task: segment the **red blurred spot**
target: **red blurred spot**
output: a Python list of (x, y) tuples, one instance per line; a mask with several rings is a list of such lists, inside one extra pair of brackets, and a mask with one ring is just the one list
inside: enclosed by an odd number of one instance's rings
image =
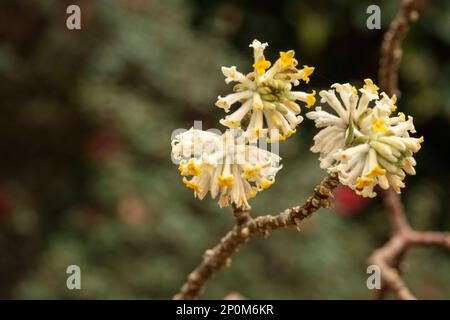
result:
[(85, 204), (77, 212), (75, 219), (76, 222), (79, 227), (84, 230), (89, 231), (98, 227), (104, 222), (104, 217), (102, 213), (101, 209), (94, 205)]
[(340, 185), (334, 190), (334, 197), (333, 201), (334, 207), (338, 214), (345, 216), (355, 216), (361, 213), (362, 211), (367, 205), (371, 201), (367, 198), (365, 198), (358, 195), (353, 190), (346, 186)]
[(109, 132), (98, 132), (88, 138), (85, 145), (88, 156), (92, 159), (96, 161), (104, 161), (110, 159), (113, 154), (120, 148), (120, 144), (117, 138), (113, 133)]
[(0, 189), (0, 218), (1, 218), (8, 215), (11, 212), (12, 208), (12, 201), (10, 192), (8, 190), (1, 188)]
[(138, 225), (143, 223), (147, 221), (150, 217), (150, 213), (146, 204), (143, 200), (138, 197), (134, 196), (123, 196), (118, 202), (118, 214), (120, 219), (125, 223), (129, 225)]

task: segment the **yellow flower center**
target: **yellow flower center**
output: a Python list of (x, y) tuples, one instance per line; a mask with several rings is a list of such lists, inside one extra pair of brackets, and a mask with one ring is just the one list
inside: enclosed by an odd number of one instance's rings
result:
[(314, 67), (310, 67), (306, 65), (305, 65), (302, 70), (303, 71), (303, 75), (302, 79), (307, 83), (309, 83), (310, 80), (309, 77), (313, 72), (315, 68)]
[(316, 92), (314, 89), (312, 93), (307, 95), (307, 107), (310, 108), (316, 103), (316, 97), (315, 99)]
[(376, 178), (376, 177), (385, 175), (386, 171), (386, 170), (379, 167), (380, 166), (376, 166), (366, 174), (370, 178)]
[(188, 188), (192, 189), (196, 192), (198, 193), (200, 192), (200, 188), (199, 184), (196, 183), (188, 180), (188, 179), (184, 177), (182, 181), (183, 181), (183, 182)]
[(379, 89), (379, 87), (373, 83), (374, 82), (370, 79), (365, 79), (364, 81), (365, 83), (363, 87), (366, 90), (372, 93), (377, 93)]
[(261, 189), (266, 189), (270, 187), (275, 181), (275, 178), (272, 179), (274, 180), (263, 179), (262, 183), (261, 184)]
[(201, 174), (202, 170), (198, 167), (195, 164), (195, 163), (194, 159), (190, 159), (188, 163), (187, 168), (189, 172), (190, 175), (196, 176)]
[(260, 170), (261, 170), (260, 166), (256, 165), (256, 166), (248, 168), (245, 169), (242, 175), (242, 179), (243, 178), (247, 180), (252, 178), (259, 174)]
[(179, 166), (178, 165), (178, 170), (179, 170), (182, 176), (187, 176), (189, 175), (188, 170), (187, 172), (184, 168), (184, 165), (186, 161), (185, 160), (181, 160)]
[(254, 69), (261, 75), (263, 75), (264, 74), (266, 69), (267, 69), (271, 66), (271, 62), (264, 59), (266, 58), (262, 57), (257, 61), (257, 62), (253, 64)]
[(232, 186), (233, 185), (234, 177), (231, 175), (224, 177), (223, 178), (220, 174), (217, 178), (219, 186), (222, 187)]
[(382, 133), (387, 131), (387, 128), (385, 124), (385, 119), (383, 118), (374, 118), (372, 121), (372, 131), (375, 132), (380, 132)]
[(283, 68), (294, 66), (295, 62), (294, 56), (295, 54), (294, 50), (289, 50), (288, 52), (284, 52), (282, 51), (278, 54), (280, 54), (280, 59), (282, 69)]
[(369, 187), (373, 185), (374, 180), (370, 178), (368, 178), (358, 177), (356, 181), (357, 181), (356, 189), (363, 189), (365, 187)]
[(257, 188), (256, 187), (252, 187), (252, 188), (249, 192), (247, 196), (248, 200), (249, 199), (256, 197), (256, 196), (258, 192)]
[(294, 130), (290, 130), (285, 133), (285, 134), (280, 137), (280, 140), (285, 140), (297, 132), (296, 131), (294, 128)]

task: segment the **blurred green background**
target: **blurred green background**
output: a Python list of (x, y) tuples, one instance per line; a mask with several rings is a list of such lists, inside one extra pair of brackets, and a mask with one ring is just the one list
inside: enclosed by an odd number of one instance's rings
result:
[[(229, 210), (219, 208), (215, 200), (207, 198), (200, 203), (181, 182), (177, 168), (170, 160), (170, 135), (175, 128), (191, 128), (194, 120), (202, 120), (205, 128), (215, 127), (224, 113), (214, 105), (217, 95), (229, 93), (232, 87), (226, 85), (219, 67), (234, 65), (246, 73), (252, 66), (252, 52), (247, 46), (254, 38), (269, 42), (268, 57), (273, 60), (281, 50), (295, 49), (300, 63), (315, 66), (316, 70), (306, 91), (328, 87), (335, 82), (352, 82), (358, 86), (367, 76), (376, 80), (381, 39), (399, 6), (399, 1), (294, 1), (120, 0), (70, 1), (2, 1), (0, 8), (0, 298), (167, 299), (176, 292), (187, 274), (197, 265), (204, 250), (213, 246), (233, 224)], [(274, 232), (267, 240), (255, 238), (234, 256), (232, 265), (208, 282), (204, 297), (220, 299), (234, 290), (249, 298), (302, 299), (370, 299), (373, 293), (366, 288), (366, 261), (371, 252), (388, 239), (390, 227), (380, 199), (364, 201), (345, 189), (338, 189), (335, 210), (322, 210), (306, 223), (300, 234), (295, 231)], [(450, 2), (445, 0), (430, 1), (423, 16), (413, 27), (405, 42), (401, 69), (399, 110), (414, 116), (417, 131), (425, 136), (425, 143), (418, 155), (417, 176), (408, 177), (403, 197), (411, 222), (416, 229), (450, 230), (449, 184), (450, 94)], [(276, 184), (251, 202), (254, 215), (274, 213), (303, 202), (325, 173), (320, 170), (317, 156), (309, 152), (315, 130), (311, 122), (305, 120), (295, 136), (279, 146), (284, 166), (278, 175)], [(450, 254), (438, 248), (412, 249), (408, 257), (405, 280), (420, 298), (450, 298)], [(66, 7), (71, 4), (79, 4), (82, 11), (82, 30), (70, 32), (66, 27)], [(66, 289), (66, 267), (72, 264), (80, 265), (82, 272), (82, 290)], [(381, 7), (382, 30), (366, 29), (366, 6), (376, 3)]]

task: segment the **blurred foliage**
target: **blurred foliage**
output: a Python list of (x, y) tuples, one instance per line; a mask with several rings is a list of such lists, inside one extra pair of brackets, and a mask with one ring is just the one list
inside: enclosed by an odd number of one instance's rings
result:
[[(175, 166), (170, 162), (170, 137), (173, 129), (191, 127), (194, 120), (202, 120), (204, 128), (214, 127), (222, 113), (214, 105), (216, 96), (230, 91), (220, 71), (221, 65), (235, 65), (242, 70), (250, 69), (251, 55), (248, 45), (254, 38), (271, 43), (267, 54), (273, 59), (281, 49), (295, 48), (301, 64), (317, 66), (309, 87), (324, 88), (335, 82), (353, 82), (358, 85), (366, 77), (376, 78), (381, 38), (398, 8), (398, 1), (381, 1), (383, 30), (366, 30), (366, 7), (374, 1), (227, 1), (137, 0), (21, 1), (3, 0), (0, 5), (0, 94), (1, 98), (0, 137), (0, 285), (0, 298), (140, 298), (169, 299), (177, 290), (187, 273), (199, 262), (202, 252), (213, 245), (233, 223), (228, 210), (220, 210), (214, 200), (197, 201), (182, 184)], [(208, 283), (204, 298), (221, 298), (233, 290), (251, 298), (303, 299), (330, 298), (370, 298), (372, 293), (366, 287), (366, 259), (375, 248), (387, 240), (389, 225), (380, 200), (363, 202), (345, 192), (337, 198), (336, 210), (323, 210), (306, 224), (300, 234), (293, 231), (275, 232), (268, 240), (254, 239), (234, 257), (232, 267), (222, 272)], [(404, 199), (409, 217), (417, 229), (450, 230), (448, 153), (450, 104), (450, 2), (443, 0), (432, 1), (406, 40), (400, 76), (401, 98), (398, 105), (402, 111), (414, 115), (418, 132), (424, 134), (426, 142), (418, 157), (417, 176), (409, 177)], [(281, 145), (284, 168), (278, 175), (277, 184), (253, 200), (254, 214), (274, 213), (303, 201), (324, 174), (319, 168), (317, 157), (309, 152), (315, 130), (310, 122), (305, 122), (294, 137)], [(450, 298), (450, 254), (438, 249), (421, 249), (411, 252), (405, 277), (420, 298)], [(66, 6), (78, 3), (82, 11), (82, 31), (69, 31), (65, 26)], [(69, 291), (66, 287), (66, 267), (71, 264), (80, 265), (82, 272), (82, 290)]]

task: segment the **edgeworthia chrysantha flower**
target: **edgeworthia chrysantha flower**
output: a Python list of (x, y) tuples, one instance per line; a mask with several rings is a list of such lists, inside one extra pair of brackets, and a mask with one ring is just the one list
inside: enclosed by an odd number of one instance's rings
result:
[(246, 209), (250, 208), (248, 199), (255, 197), (258, 192), (268, 188), (275, 182), (275, 176), (281, 168), (279, 162), (281, 158), (277, 155), (268, 151), (261, 149), (254, 145), (248, 144), (241, 130), (228, 130), (222, 135), (207, 131), (191, 129), (176, 136), (172, 141), (172, 155), (179, 163), (179, 171), (183, 177), (183, 181), (186, 186), (194, 190), (194, 195), (202, 200), (209, 191), (212, 198), (219, 196), (219, 206), (224, 207), (233, 203), (238, 207)]
[[(265, 59), (264, 51), (268, 44), (254, 40), (250, 45), (254, 52), (254, 58), (253, 71), (245, 75), (237, 70), (235, 66), (229, 67), (222, 67), (222, 71), (226, 78), (225, 83), (236, 82), (233, 93), (223, 97), (219, 96), (215, 105), (229, 113), (231, 105), (237, 103), (241, 104), (234, 112), (220, 121), (224, 125), (230, 128), (246, 127), (245, 134), (251, 142), (260, 137), (268, 136), (269, 142), (286, 139), (294, 133), (297, 126), (303, 121), (303, 117), (299, 115), (301, 110), (296, 101), (298, 100), (304, 103), (309, 107), (313, 106), (315, 102), (315, 91), (308, 93), (300, 91), (291, 91), (293, 86), (297, 86), (302, 81), (309, 82), (309, 77), (313, 72), (315, 68), (304, 65), (302, 69), (297, 69), (298, 62), (294, 57), (294, 51), (280, 52), (278, 60), (271, 67), (271, 62)], [(243, 121), (247, 121), (246, 125), (242, 125)]]
[(390, 97), (383, 92), (378, 93), (379, 89), (370, 79), (366, 79), (363, 88), (359, 89), (360, 95), (354, 86), (347, 84), (334, 84), (331, 90), (320, 91), (321, 103), (326, 103), (334, 110), (334, 114), (325, 111), (320, 107), (316, 107), (315, 111), (309, 112), (306, 117), (315, 121), (315, 125), (322, 130), (314, 137), (314, 145), (310, 151), (320, 153), (320, 167), (331, 172), (337, 172), (341, 183), (350, 187), (363, 197), (375, 197), (374, 187), (378, 185), (383, 189), (388, 189), (390, 185), (398, 194), (405, 185), (403, 181), (406, 173), (414, 175), (415, 171), (414, 167), (416, 163), (413, 154), (419, 151), (424, 137), (416, 138), (410, 137), (409, 133), (415, 133), (412, 116), (407, 118), (403, 113), (394, 114), (396, 110), (396, 96)]

